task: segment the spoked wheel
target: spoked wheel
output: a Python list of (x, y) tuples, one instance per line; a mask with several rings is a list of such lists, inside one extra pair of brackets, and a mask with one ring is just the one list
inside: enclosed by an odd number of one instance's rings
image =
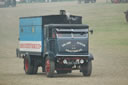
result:
[(92, 72), (92, 62), (90, 61), (82, 65), (81, 66), (81, 70), (83, 74), (83, 76), (90, 76)]
[(53, 77), (54, 75), (55, 66), (55, 62), (52, 60), (51, 60), (47, 57), (45, 61), (45, 70), (47, 77)]

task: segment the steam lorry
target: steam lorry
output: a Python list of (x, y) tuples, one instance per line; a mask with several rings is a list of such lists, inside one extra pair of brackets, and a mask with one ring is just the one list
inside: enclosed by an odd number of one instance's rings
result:
[(83, 76), (90, 76), (92, 71), (92, 60), (94, 59), (92, 54), (90, 53), (89, 52), (89, 32), (93, 33), (93, 30), (89, 30), (89, 26), (87, 25), (83, 25), (82, 22), (82, 17), (80, 16), (70, 15), (66, 15), (66, 13), (63, 9), (62, 11), (61, 9), (60, 14), (56, 15), (39, 16), (29, 17), (21, 17), (19, 21), (20, 21), (19, 32), (19, 48), (16, 49), (17, 58), (18, 57), (23, 58), (24, 60), (24, 69), (26, 74), (36, 74), (38, 70), (38, 67), (42, 67), (42, 72), (45, 72), (48, 78), (49, 77), (53, 77), (55, 72), (58, 74), (62, 74), (71, 73), (73, 69), (74, 70), (80, 70), (81, 73), (82, 71)]

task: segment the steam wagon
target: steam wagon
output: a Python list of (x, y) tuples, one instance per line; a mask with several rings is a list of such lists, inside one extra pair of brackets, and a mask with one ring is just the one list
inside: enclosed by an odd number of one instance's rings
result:
[(16, 49), (17, 58), (18, 57), (23, 58), (24, 60), (24, 69), (26, 74), (36, 74), (38, 70), (38, 67), (42, 67), (42, 71), (46, 73), (47, 77), (53, 77), (55, 72), (59, 74), (71, 73), (73, 69), (74, 70), (80, 70), (81, 73), (82, 71), (83, 76), (90, 76), (92, 71), (92, 60), (94, 59), (92, 54), (90, 53), (89, 52), (89, 32), (93, 33), (93, 30), (89, 30), (89, 26), (87, 25), (83, 25), (82, 22), (82, 17), (80, 16), (70, 15), (66, 15), (66, 12), (63, 10), (61, 10), (59, 15), (52, 15), (40, 16), (26, 17), (22, 17), (20, 18), (19, 35), (19, 48)]

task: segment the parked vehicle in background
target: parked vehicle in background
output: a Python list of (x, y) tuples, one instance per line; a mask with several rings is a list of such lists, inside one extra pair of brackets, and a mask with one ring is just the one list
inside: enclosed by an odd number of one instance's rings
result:
[(0, 0), (0, 7), (8, 7), (10, 6), (15, 7), (16, 5), (16, 0)]
[(26, 3), (39, 2), (44, 2), (48, 3), (53, 2), (61, 2), (66, 0), (19, 0), (17, 1), (22, 3)]
[(96, 3), (96, 0), (78, 0), (78, 3), (83, 3), (81, 2), (87, 3), (91, 2), (92, 3)]
[(128, 0), (111, 0), (112, 3), (128, 3)]

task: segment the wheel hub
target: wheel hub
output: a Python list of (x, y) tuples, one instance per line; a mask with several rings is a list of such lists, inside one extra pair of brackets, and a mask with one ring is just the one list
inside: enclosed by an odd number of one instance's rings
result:
[(25, 63), (25, 71), (28, 71), (28, 60), (26, 58)]
[(47, 59), (45, 68), (46, 72), (50, 72), (50, 60), (48, 60)]

